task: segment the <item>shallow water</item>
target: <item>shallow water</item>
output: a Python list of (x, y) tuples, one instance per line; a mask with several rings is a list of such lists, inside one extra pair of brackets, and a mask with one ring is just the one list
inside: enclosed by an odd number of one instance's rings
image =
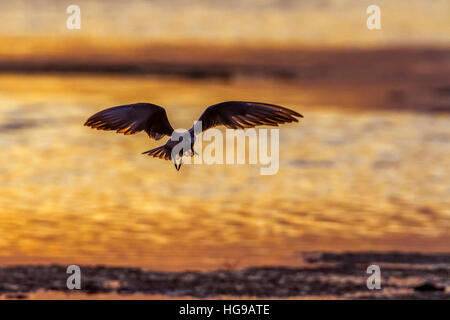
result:
[[(307, 94), (296, 86), (275, 82), (243, 79), (224, 82), (216, 80), (191, 81), (149, 77), (118, 77), (1, 75), (0, 82), (0, 255), (1, 264), (64, 262), (83, 264), (131, 265), (168, 270), (200, 269), (275, 264), (298, 265), (303, 261), (295, 252), (316, 250), (329, 251), (352, 250), (449, 251), (450, 207), (449, 199), (450, 163), (450, 118), (445, 114), (343, 109), (332, 105), (304, 104)], [(82, 125), (91, 114), (110, 106), (139, 101), (149, 101), (165, 106), (174, 127), (189, 127), (206, 105), (221, 101), (226, 97), (245, 100), (260, 100), (289, 106), (306, 116), (299, 124), (284, 125), (280, 131), (280, 168), (277, 175), (261, 176), (256, 165), (219, 165), (183, 166), (178, 173), (170, 162), (146, 157), (140, 153), (158, 145), (143, 134), (128, 136), (90, 129)], [(281, 85), (284, 95), (279, 95)]]

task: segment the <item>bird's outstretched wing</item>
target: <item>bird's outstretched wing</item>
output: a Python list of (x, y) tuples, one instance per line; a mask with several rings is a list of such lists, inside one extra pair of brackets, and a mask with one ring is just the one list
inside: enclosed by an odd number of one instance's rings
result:
[(146, 103), (134, 103), (136, 104), (122, 105), (106, 109), (95, 114), (88, 119), (84, 125), (101, 130), (116, 130), (117, 133), (123, 133), (126, 135), (134, 134), (141, 131), (145, 130), (150, 137), (159, 140), (165, 135), (171, 136), (174, 130), (169, 122), (165, 109), (157, 105)]
[(208, 107), (199, 118), (199, 121), (202, 121), (202, 131), (203, 131), (216, 126), (222, 125), (232, 129), (240, 129), (254, 127), (258, 125), (263, 125), (276, 126), (279, 124), (294, 122), (298, 122), (297, 117), (303, 117), (302, 115), (292, 110), (279, 106), (271, 104), (255, 102), (233, 101), (229, 101), (216, 104)]

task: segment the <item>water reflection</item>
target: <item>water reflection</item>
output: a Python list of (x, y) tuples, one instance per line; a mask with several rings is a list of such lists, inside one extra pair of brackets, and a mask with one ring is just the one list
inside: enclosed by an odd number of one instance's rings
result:
[[(449, 135), (449, 118), (445, 115), (352, 110), (344, 111), (333, 108), (304, 108), (301, 103), (304, 98), (298, 88), (286, 86), (284, 98), (279, 97), (276, 90), (267, 90), (268, 85), (277, 86), (276, 82), (251, 82), (188, 81), (146, 77), (23, 76), (3, 75), (0, 79), (0, 164), (0, 254), (4, 263), (27, 261), (66, 261), (91, 264), (104, 263), (173, 269), (198, 268), (215, 268), (226, 265), (297, 264), (301, 262), (294, 252), (314, 250), (396, 250), (449, 251), (449, 228), (448, 193), (450, 147), (445, 139), (429, 139)], [(258, 166), (222, 165), (185, 166), (178, 173), (169, 162), (142, 156), (141, 152), (158, 145), (143, 134), (128, 136), (88, 129), (82, 125), (88, 116), (105, 107), (137, 101), (151, 101), (165, 106), (174, 127), (188, 127), (206, 105), (222, 100), (226, 96), (284, 104), (304, 114), (302, 124), (286, 125), (280, 131), (280, 170), (276, 176), (260, 176)]]

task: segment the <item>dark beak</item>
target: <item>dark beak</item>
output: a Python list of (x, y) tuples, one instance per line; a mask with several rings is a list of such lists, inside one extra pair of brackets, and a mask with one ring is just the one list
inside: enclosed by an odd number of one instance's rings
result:
[(179, 161), (178, 165), (174, 159), (174, 164), (177, 171), (179, 171), (181, 167), (182, 163), (182, 159), (180, 159), (180, 163)]

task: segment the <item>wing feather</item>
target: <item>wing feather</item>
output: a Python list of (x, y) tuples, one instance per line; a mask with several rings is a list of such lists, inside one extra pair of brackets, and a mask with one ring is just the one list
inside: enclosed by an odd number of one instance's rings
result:
[(202, 130), (204, 131), (210, 128), (221, 125), (234, 129), (240, 129), (253, 127), (260, 125), (278, 126), (280, 124), (294, 122), (298, 122), (297, 117), (303, 117), (302, 115), (290, 109), (276, 105), (256, 102), (234, 101), (229, 101), (209, 106), (203, 113), (198, 120), (202, 122)]
[(146, 103), (135, 103), (113, 107), (100, 111), (89, 118), (84, 125), (100, 130), (116, 130), (117, 133), (122, 133), (126, 135), (132, 135), (142, 131), (144, 131), (152, 138), (159, 140), (165, 135), (171, 136), (171, 135), (174, 130), (170, 124), (165, 109), (157, 105)]

